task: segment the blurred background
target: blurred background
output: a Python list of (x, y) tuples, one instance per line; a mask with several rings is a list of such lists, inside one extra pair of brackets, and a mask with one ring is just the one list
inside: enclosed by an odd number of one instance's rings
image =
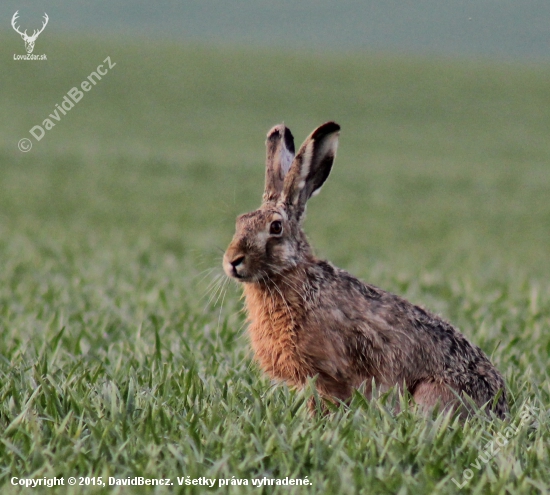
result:
[(306, 48), (322, 50), (372, 51), (497, 57), (506, 59), (517, 58), (549, 59), (550, 4), (543, 0), (413, 0), (372, 1), (342, 0), (338, 2), (323, 0), (304, 0), (297, 2), (290, 0), (236, 0), (229, 2), (218, 0), (163, 0), (152, 2), (142, 0), (96, 1), (72, 0), (4, 0), (0, 9), (5, 28), (10, 25), (6, 22), (19, 9), (27, 22), (39, 23), (40, 11), (45, 10), (52, 19), (51, 31), (69, 33), (117, 34), (131, 37), (144, 36), (177, 41), (283, 47), (290, 51)]
[[(79, 256), (83, 251), (121, 253), (140, 245), (149, 256), (199, 257), (215, 267), (232, 234), (235, 215), (258, 205), (262, 193), (265, 132), (282, 120), (293, 130), (298, 145), (313, 128), (329, 119), (342, 125), (340, 153), (331, 178), (321, 196), (312, 201), (306, 226), (320, 254), (375, 282), (387, 282), (380, 273), (403, 273), (405, 279), (427, 271), (501, 277), (518, 272), (529, 278), (547, 276), (550, 247), (550, 139), (550, 3), (542, 1), (445, 1), (439, 0), (372, 2), (347, 1), (213, 1), (3, 1), (0, 7), (0, 113), (0, 214), (3, 243), (19, 243), (19, 256), (43, 242)], [(78, 85), (109, 56), (116, 65), (38, 143), (28, 131), (49, 116), (71, 88)], [(23, 41), (9, 24), (17, 9), (21, 29), (39, 29), (45, 11), (50, 21), (35, 43), (34, 54), (47, 54), (47, 61), (16, 61), (13, 54), (25, 54)], [(25, 154), (16, 147), (19, 139), (31, 138), (33, 149)]]

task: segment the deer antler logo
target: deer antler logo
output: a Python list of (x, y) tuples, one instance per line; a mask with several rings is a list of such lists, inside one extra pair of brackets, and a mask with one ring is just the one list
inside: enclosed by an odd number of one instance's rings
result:
[(32, 54), (34, 47), (35, 42), (40, 33), (43, 31), (47, 24), (49, 19), (46, 13), (44, 15), (44, 21), (41, 30), (35, 30), (31, 36), (27, 35), (27, 31), (21, 32), (17, 26), (16, 27), (16, 22), (18, 18), (18, 12), (17, 10), (12, 19), (11, 24), (14, 30), (19, 33), (25, 42), (25, 48), (28, 54)]

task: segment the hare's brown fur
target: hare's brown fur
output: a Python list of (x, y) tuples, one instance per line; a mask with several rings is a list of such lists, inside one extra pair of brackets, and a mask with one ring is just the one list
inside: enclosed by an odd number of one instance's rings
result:
[[(443, 319), (395, 295), (360, 281), (351, 275), (314, 256), (301, 227), (306, 200), (320, 188), (327, 177), (334, 158), (339, 127), (333, 123), (326, 123), (311, 134), (295, 157), (290, 131), (283, 126), (275, 127), (268, 136), (268, 158), (264, 203), (259, 210), (239, 217), (235, 236), (224, 257), (224, 267), (229, 275), (243, 282), (251, 341), (258, 363), (268, 375), (297, 387), (304, 386), (309, 377), (317, 377), (316, 386), (320, 395), (330, 400), (348, 400), (354, 389), (361, 387), (369, 396), (373, 381), (380, 390), (393, 387), (406, 388), (421, 407), (429, 409), (439, 404), (443, 408), (459, 408), (461, 395), (467, 395), (479, 406), (485, 405), (502, 418), (507, 410), (505, 387), (502, 377), (483, 352)], [(292, 165), (284, 162), (284, 156), (293, 158)]]

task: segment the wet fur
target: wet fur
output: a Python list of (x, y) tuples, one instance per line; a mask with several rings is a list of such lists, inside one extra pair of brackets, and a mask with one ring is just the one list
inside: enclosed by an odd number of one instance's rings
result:
[[(268, 376), (302, 388), (310, 377), (317, 377), (316, 386), (320, 395), (329, 400), (348, 401), (354, 389), (361, 387), (370, 396), (372, 380), (381, 390), (396, 386), (407, 389), (421, 408), (428, 410), (439, 404), (443, 409), (461, 407), (459, 396), (468, 395), (479, 407), (485, 406), (501, 418), (508, 411), (504, 380), (483, 352), (443, 319), (395, 295), (360, 281), (345, 271), (315, 257), (301, 228), (302, 205), (312, 193), (304, 199), (296, 191), (294, 205), (277, 202), (276, 188), (273, 184), (269, 198), (259, 210), (239, 217), (236, 234), (225, 255), (224, 265), (229, 275), (243, 279), (251, 342), (257, 361)], [(271, 219), (287, 215), (285, 237), (275, 238), (263, 232)], [(229, 264), (242, 255), (241, 277)], [(315, 149), (311, 142), (316, 129), (300, 149)], [(268, 158), (278, 141), (268, 139)], [(300, 170), (294, 163), (289, 173), (299, 178)], [(318, 160), (321, 166), (327, 166), (328, 159), (322, 155)], [(328, 175), (328, 171), (322, 180), (314, 186), (319, 188)], [(285, 181), (288, 190), (296, 189), (296, 182), (289, 186)]]

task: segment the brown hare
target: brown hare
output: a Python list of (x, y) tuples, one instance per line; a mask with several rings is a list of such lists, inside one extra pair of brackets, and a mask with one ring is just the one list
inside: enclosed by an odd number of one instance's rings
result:
[(390, 387), (406, 388), (423, 411), (438, 405), (444, 409), (458, 409), (465, 394), (480, 407), (484, 406), (502, 419), (508, 410), (504, 380), (483, 352), (443, 319), (395, 295), (363, 282), (326, 261), (316, 258), (301, 227), (307, 200), (318, 192), (330, 173), (336, 154), (340, 125), (329, 121), (313, 131), (294, 156), (293, 135), (284, 125), (274, 126), (267, 135), (267, 158), (263, 202), (260, 209), (237, 217), (235, 236), (224, 254), (223, 264), (226, 274), (243, 284), (252, 346), (261, 368), (273, 379), (283, 380), (291, 386), (303, 387), (309, 378), (317, 376), (315, 384), (320, 396), (333, 402), (348, 400), (354, 389), (361, 387), (370, 396), (373, 382), (381, 391)]

